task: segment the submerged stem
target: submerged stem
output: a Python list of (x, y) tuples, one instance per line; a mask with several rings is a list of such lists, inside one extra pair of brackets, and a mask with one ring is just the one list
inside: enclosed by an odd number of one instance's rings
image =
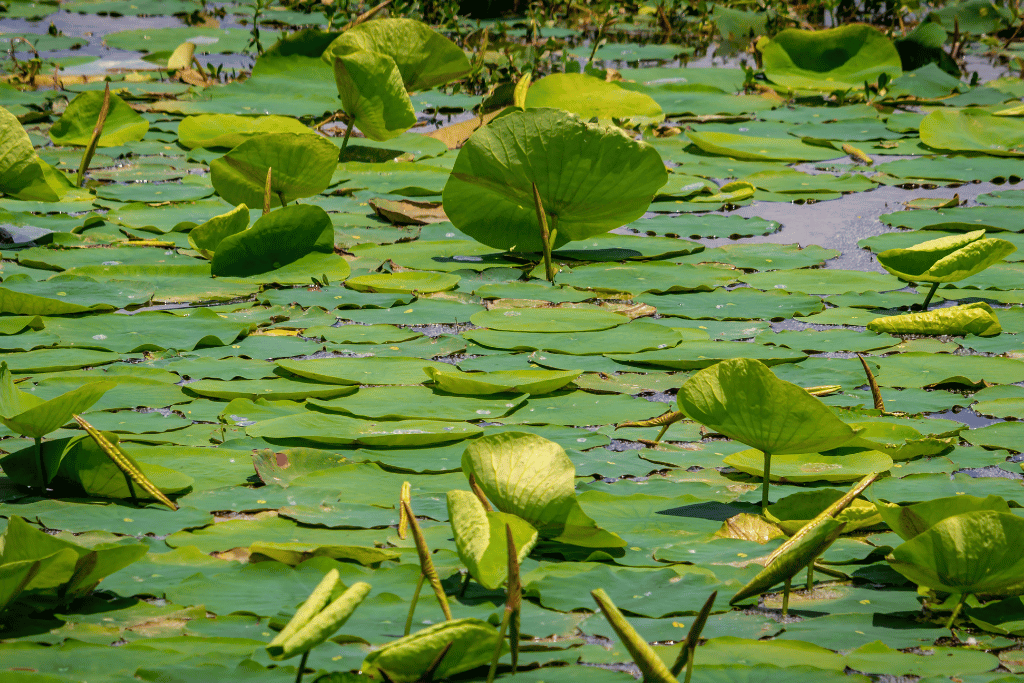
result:
[(927, 311), (930, 303), (939, 286), (939, 282), (933, 282), (931, 287), (922, 305), (922, 310)]

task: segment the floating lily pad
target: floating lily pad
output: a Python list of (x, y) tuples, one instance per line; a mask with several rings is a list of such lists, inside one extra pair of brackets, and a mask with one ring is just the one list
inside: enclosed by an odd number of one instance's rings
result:
[[(892, 460), (888, 455), (875, 451), (860, 451), (846, 455), (826, 456), (815, 454), (799, 454), (773, 456), (770, 475), (772, 481), (791, 482), (809, 482), (813, 481), (842, 482), (857, 481), (867, 474), (874, 472), (883, 472), (892, 468)], [(723, 462), (728, 465), (753, 476), (764, 477), (762, 452), (755, 449), (749, 449), (726, 457)]]

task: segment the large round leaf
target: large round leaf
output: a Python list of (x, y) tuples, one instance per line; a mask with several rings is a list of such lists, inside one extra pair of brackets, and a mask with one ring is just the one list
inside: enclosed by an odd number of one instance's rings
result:
[[(98, 91), (87, 91), (74, 98), (56, 123), (50, 129), (49, 136), (55, 145), (71, 145), (84, 146), (88, 145), (97, 124), (104, 97), (103, 93)], [(111, 92), (109, 109), (98, 144), (99, 147), (118, 146), (143, 139), (149, 128), (149, 123), (118, 96)]]
[(327, 213), (316, 205), (297, 205), (281, 208), (262, 217), (249, 229), (229, 235), (218, 242), (212, 262), (211, 273), (216, 276), (246, 277), (278, 269), (316, 251), (327, 253), (333, 252), (333, 225)]
[(888, 249), (877, 254), (879, 264), (889, 272), (904, 280), (912, 282), (955, 282), (979, 273), (1017, 250), (1016, 246), (1007, 240), (992, 238), (984, 238), (985, 230), (978, 230), (958, 235), (952, 235), (919, 243), (911, 247)]
[(948, 593), (959, 594), (983, 594), (1007, 597), (1024, 593), (1024, 546), (1020, 543), (1024, 534), (1024, 519), (1004, 512), (986, 510), (963, 513), (946, 518), (894, 549), (888, 560), (894, 569), (921, 586)]
[[(855, 481), (870, 473), (890, 470), (894, 461), (887, 455), (878, 451), (865, 450), (842, 455), (798, 454), (777, 455), (772, 458), (770, 477), (772, 481), (781, 481), (796, 483), (817, 481), (838, 482), (846, 482)], [(762, 453), (753, 448), (728, 455), (722, 462), (740, 471), (758, 477), (763, 477), (764, 469)]]
[(1024, 156), (1024, 123), (1018, 118), (1010, 116), (996, 116), (985, 110), (978, 108), (947, 111), (938, 110), (927, 115), (920, 124), (920, 136), (923, 143), (936, 149), (947, 150), (981, 152), (990, 155), (1015, 157)]
[(535, 253), (543, 248), (531, 184), (536, 183), (551, 231), (558, 230), (553, 247), (615, 229), (643, 216), (657, 190), (667, 182), (667, 173), (658, 152), (647, 144), (634, 141), (617, 129), (587, 123), (570, 114), (555, 109), (535, 109), (506, 115), (475, 132), (461, 149), (442, 195), (445, 213), (457, 228), (490, 247)]
[(406, 91), (397, 65), (391, 56), (374, 52), (359, 52), (352, 54), (338, 56), (334, 61), (335, 78), (343, 110), (353, 118), (353, 123), (367, 138), (377, 141), (386, 141), (398, 136), (410, 128), (416, 121), (415, 110)]
[(22, 200), (52, 202), (59, 201), (73, 186), (63, 173), (57, 171), (39, 158), (28, 135), (16, 117), (4, 108), (0, 106), (0, 192)]
[(884, 522), (904, 540), (909, 540), (943, 520), (954, 515), (977, 511), (992, 511), (1010, 514), (1010, 509), (1005, 499), (992, 495), (983, 498), (967, 494), (936, 499), (911, 505), (902, 506), (881, 502), (876, 502), (877, 509)]
[(425, 90), (461, 77), (470, 71), (470, 64), (464, 52), (452, 42), (423, 23), (407, 19), (384, 19), (364, 23), (346, 31), (331, 43), (323, 54), (323, 59), (333, 65), (336, 83), (344, 111), (353, 118), (354, 124), (368, 139), (384, 141), (397, 136), (416, 123), (416, 115), (407, 91)]
[(316, 134), (312, 130), (294, 118), (285, 116), (242, 116), (227, 114), (188, 116), (181, 121), (178, 128), (179, 142), (188, 149), (201, 148), (233, 148), (251, 138), (270, 133), (297, 133)]
[(841, 446), (855, 436), (855, 431), (837, 418), (827, 406), (800, 387), (779, 379), (761, 362), (748, 359), (730, 359), (702, 370), (689, 379), (678, 392), (678, 405), (686, 415), (718, 432), (766, 453), (783, 454), (815, 453)]
[(574, 486), (575, 467), (560, 445), (534, 434), (518, 432), (503, 432), (478, 439), (468, 446), (462, 457), (463, 472), (474, 477), (482, 490), (499, 511), (512, 514), (532, 524), (542, 536), (568, 544), (594, 548), (612, 548), (625, 546), (625, 542), (615, 534), (602, 529), (582, 509), (576, 498)]
[(297, 199), (317, 195), (328, 187), (338, 162), (338, 147), (326, 138), (303, 133), (274, 133), (255, 137), (245, 141), (220, 158), (210, 162), (211, 181), (218, 194), (232, 204), (246, 204), (249, 208), (263, 207), (267, 171), (271, 169), (271, 207), (293, 202)]
[(765, 74), (772, 82), (785, 87), (832, 91), (863, 87), (865, 82), (875, 83), (882, 73), (894, 78), (902, 74), (902, 63), (898, 52), (892, 42), (882, 33), (868, 25), (854, 24), (836, 28), (817, 31), (794, 29), (784, 30), (760, 46)]
[(397, 18), (366, 22), (346, 31), (329, 45), (322, 58), (330, 63), (340, 56), (364, 52), (373, 52), (391, 57), (398, 69), (406, 89), (412, 91), (425, 90), (459, 78), (468, 73), (471, 67), (468, 59), (464, 52), (451, 41), (421, 22)]
[(559, 73), (550, 75), (533, 83), (527, 93), (525, 103), (527, 108), (541, 108), (548, 107), (564, 110), (588, 119), (595, 117), (603, 119), (616, 118), (621, 119), (639, 117), (648, 122), (656, 122), (664, 119), (664, 113), (656, 101), (646, 94), (630, 91), (613, 82), (608, 82), (585, 74)]

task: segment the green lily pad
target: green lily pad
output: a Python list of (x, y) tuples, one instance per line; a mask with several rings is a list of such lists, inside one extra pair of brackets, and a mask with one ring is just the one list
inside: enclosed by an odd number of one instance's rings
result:
[(579, 332), (607, 330), (629, 322), (628, 318), (620, 314), (600, 309), (588, 308), (518, 308), (514, 309), (495, 309), (473, 314), (470, 319), (473, 324), (487, 329), (515, 332)]
[[(463, 471), (467, 476), (472, 475), (481, 489), (500, 511), (518, 516), (533, 525), (543, 537), (569, 544), (590, 548), (618, 548), (627, 544), (617, 535), (600, 528), (580, 507), (574, 491), (575, 468), (560, 445), (536, 435), (518, 432), (507, 432), (484, 437), (471, 443), (463, 455)], [(538, 478), (533, 474), (543, 472), (545, 476)]]
[[(218, 242), (211, 264), (211, 274), (220, 277), (249, 277), (259, 275), (291, 265), (314, 252), (325, 254), (333, 253), (333, 226), (327, 213), (319, 207), (306, 205), (284, 207), (261, 217), (251, 228), (225, 236)], [(346, 275), (348, 269), (345, 262)]]
[(977, 274), (1015, 251), (1016, 246), (1005, 240), (984, 237), (985, 230), (978, 230), (959, 235), (940, 238), (923, 242), (909, 248), (888, 249), (876, 255), (881, 266), (901, 279), (913, 282), (955, 282)]
[(875, 83), (883, 73), (891, 79), (900, 76), (902, 72), (901, 58), (893, 43), (881, 32), (866, 24), (852, 24), (836, 28), (814, 31), (787, 28), (760, 46), (765, 73), (769, 80), (786, 88), (832, 91), (863, 88), (865, 82)]
[(422, 384), (429, 379), (424, 373), (424, 368), (433, 368), (437, 370), (450, 370), (452, 366), (442, 363), (412, 358), (391, 357), (387, 358), (336, 358), (305, 360), (277, 360), (277, 365), (287, 371), (300, 376), (327, 383), (350, 385), (356, 384), (371, 385), (411, 385)]
[[(867, 474), (874, 472), (883, 472), (892, 468), (892, 458), (885, 454), (877, 451), (860, 451), (844, 455), (825, 456), (814, 453), (806, 454), (773, 455), (770, 474), (772, 481), (792, 482), (796, 483), (816, 481), (839, 482), (848, 482), (857, 481)], [(732, 454), (724, 459), (724, 463), (742, 472), (764, 478), (763, 453), (755, 449), (751, 449)]]
[(735, 159), (796, 162), (797, 161), (821, 161), (838, 158), (843, 153), (827, 145), (810, 144), (801, 140), (792, 138), (776, 138), (758, 137), (722, 132), (686, 132), (687, 137), (698, 147), (709, 154), (730, 157)]
[(262, 207), (268, 170), (271, 171), (270, 206), (288, 205), (298, 199), (317, 195), (328, 187), (338, 161), (338, 149), (330, 140), (305, 133), (282, 132), (265, 134), (247, 139), (222, 157), (210, 163), (211, 181), (218, 194), (231, 204), (245, 204), (251, 208)]
[(371, 446), (418, 446), (457, 441), (477, 436), (483, 432), (480, 427), (466, 423), (425, 420), (408, 420), (372, 422), (339, 415), (308, 412), (262, 421), (246, 428), (246, 435), (271, 439), (300, 439), (327, 444), (359, 444)]
[(370, 419), (419, 419), (452, 421), (495, 420), (514, 411), (526, 401), (525, 394), (499, 393), (487, 398), (466, 397), (438, 392), (425, 387), (410, 387), (372, 387), (362, 388), (341, 400), (320, 400), (313, 396), (309, 404), (323, 410)]
[(665, 115), (657, 102), (647, 95), (624, 88), (617, 83), (605, 81), (586, 74), (572, 73), (553, 73), (533, 83), (526, 94), (525, 106), (529, 108), (552, 108), (565, 110), (586, 119), (596, 118), (601, 119), (631, 119), (653, 123), (663, 120)]
[(937, 110), (927, 115), (921, 123), (920, 130), (922, 142), (936, 149), (957, 151), (978, 152), (996, 156), (1024, 156), (1024, 124), (1011, 117), (996, 116), (984, 109), (972, 107), (958, 110)]
[(248, 139), (269, 133), (312, 133), (309, 128), (293, 118), (282, 116), (262, 116), (250, 117), (225, 114), (188, 116), (180, 122), (177, 130), (179, 142), (188, 149), (203, 148), (234, 148)]
[(539, 396), (553, 392), (563, 388), (581, 375), (583, 371), (527, 370), (519, 370), (484, 372), (465, 372), (452, 368), (445, 368), (434, 366), (426, 366), (422, 369), (433, 381), (438, 389), (455, 394), (472, 395), (489, 395), (508, 392), (521, 392)]
[(446, 291), (454, 288), (461, 281), (461, 276), (445, 273), (407, 272), (400, 273), (363, 275), (350, 278), (345, 282), (345, 286), (362, 292), (405, 293), (411, 293), (415, 292), (428, 293)]
[[(80, 93), (71, 101), (61, 117), (50, 129), (49, 135), (54, 144), (82, 146), (88, 145), (97, 124), (104, 97), (103, 93), (95, 91)], [(141, 140), (149, 130), (149, 123), (118, 96), (110, 92), (109, 111), (105, 120), (102, 133), (97, 144), (101, 147), (114, 147)]]
[[(642, 217), (657, 190), (667, 181), (667, 174), (657, 150), (622, 135), (615, 130), (590, 124), (556, 109), (536, 109), (504, 116), (475, 132), (461, 149), (443, 193), (444, 212), (458, 229), (491, 247), (537, 253), (543, 248), (532, 187), (535, 182), (551, 231), (557, 231), (552, 248), (603, 233)], [(573, 183), (551, 182), (551, 178), (573, 179)]]
[(261, 379), (253, 380), (242, 380), (234, 379), (229, 381), (213, 380), (200, 380), (186, 385), (188, 391), (202, 396), (221, 399), (247, 398), (254, 400), (261, 398), (276, 400), (299, 400), (307, 398), (322, 399), (329, 399), (354, 393), (352, 386), (321, 383), (280, 378), (270, 380)]

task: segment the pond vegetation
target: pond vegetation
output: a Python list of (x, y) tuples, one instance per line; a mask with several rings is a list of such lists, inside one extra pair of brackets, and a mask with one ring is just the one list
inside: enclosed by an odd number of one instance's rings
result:
[[(1024, 427), (1024, 189), (1024, 19), (1019, 2), (684, 2), (680, 0), (458, 3), (451, 0), (209, 2), (197, 0), (0, 0), (0, 236), (0, 678), (4, 681), (482, 681), (833, 682), (1007, 683), (1024, 671)], [(809, 215), (828, 215), (820, 245), (791, 227)], [(842, 234), (857, 212), (869, 227), (863, 235)]]

